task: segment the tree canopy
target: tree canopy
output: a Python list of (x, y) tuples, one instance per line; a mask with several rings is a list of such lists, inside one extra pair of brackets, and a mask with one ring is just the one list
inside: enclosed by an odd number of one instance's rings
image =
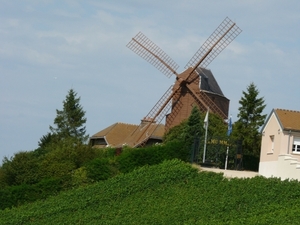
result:
[[(54, 123), (55, 127), (49, 126), (53, 136), (54, 134), (60, 140), (66, 139), (68, 138), (72, 138), (82, 143), (88, 139), (88, 135), (86, 135), (86, 128), (84, 125), (87, 120), (85, 117), (85, 112), (80, 104), (80, 97), (77, 97), (77, 93), (71, 88), (66, 98), (63, 102), (63, 110), (56, 110), (57, 114), (56, 118), (54, 119)], [(45, 139), (48, 140), (48, 138)]]
[(235, 136), (240, 140), (242, 140), (243, 153), (246, 154), (254, 155), (259, 157), (260, 154), (261, 136), (259, 129), (264, 123), (267, 114), (261, 114), (266, 106), (264, 103), (264, 97), (258, 97), (259, 91), (253, 82), (247, 87), (247, 91), (242, 91), (243, 95), (239, 101), (240, 107), (239, 106), (238, 120), (235, 124), (235, 128), (233, 130)]

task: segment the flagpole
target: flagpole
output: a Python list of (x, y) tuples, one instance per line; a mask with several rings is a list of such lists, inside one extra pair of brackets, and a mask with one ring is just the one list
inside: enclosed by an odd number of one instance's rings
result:
[[(229, 142), (229, 137), (232, 131), (232, 122), (231, 115), (228, 121), (228, 128), (227, 132), (228, 140)], [(229, 149), (229, 143), (227, 143), (226, 157), (225, 164), (225, 170), (227, 170), (228, 157)]]
[(205, 156), (206, 158), (205, 154), (206, 156), (206, 152), (207, 138), (207, 134), (208, 126), (206, 125), (205, 135), (204, 146), (203, 159), (203, 163), (205, 163)]
[(207, 138), (208, 125), (208, 121), (209, 107), (208, 110), (206, 114), (204, 122), (205, 130), (205, 137), (204, 144), (203, 159), (203, 163), (205, 163), (206, 152)]
[(226, 156), (225, 165), (225, 170), (227, 170), (228, 154), (229, 150), (229, 146), (227, 146)]

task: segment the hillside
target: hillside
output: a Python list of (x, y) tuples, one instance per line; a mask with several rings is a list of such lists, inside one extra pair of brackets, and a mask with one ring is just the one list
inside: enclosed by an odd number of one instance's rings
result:
[(127, 174), (122, 174), (108, 180), (85, 187), (61, 193), (57, 196), (51, 197), (44, 201), (39, 201), (16, 208), (0, 211), (1, 224), (258, 224), (298, 224), (300, 200), (300, 184), (295, 181), (281, 181), (277, 179), (267, 179), (260, 177), (241, 179), (233, 178), (228, 180), (220, 174), (209, 172), (199, 172), (188, 164), (178, 160), (171, 160), (152, 166), (146, 166)]

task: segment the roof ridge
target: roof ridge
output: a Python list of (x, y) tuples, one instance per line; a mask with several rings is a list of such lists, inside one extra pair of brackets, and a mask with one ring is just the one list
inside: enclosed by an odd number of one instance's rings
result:
[(296, 110), (292, 110), (286, 109), (277, 108), (274, 110), (280, 110), (284, 111), (295, 112), (300, 113), (300, 111)]
[(117, 124), (121, 124), (128, 125), (139, 126), (137, 124), (129, 123), (121, 122), (117, 122)]

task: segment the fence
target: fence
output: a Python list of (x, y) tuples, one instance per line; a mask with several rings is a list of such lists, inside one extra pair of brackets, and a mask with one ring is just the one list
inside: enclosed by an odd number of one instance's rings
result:
[(227, 169), (231, 169), (242, 170), (243, 168), (243, 160), (242, 143), (241, 141), (235, 142), (229, 140), (227, 136), (222, 137), (220, 136), (213, 136), (207, 138), (205, 159), (203, 164), (204, 142), (204, 138), (202, 138), (195, 136), (193, 144), (191, 148), (191, 162), (200, 164), (203, 166), (216, 167), (224, 169), (225, 165), (227, 151), (228, 149), (227, 165)]

